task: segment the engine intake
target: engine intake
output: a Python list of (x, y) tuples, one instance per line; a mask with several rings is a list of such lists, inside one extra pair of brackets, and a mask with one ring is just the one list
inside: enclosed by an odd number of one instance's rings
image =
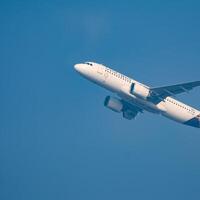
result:
[(115, 112), (119, 112), (118, 113), (122, 112), (123, 108), (123, 104), (119, 99), (112, 97), (108, 96), (105, 98), (104, 105), (104, 106), (110, 109)]

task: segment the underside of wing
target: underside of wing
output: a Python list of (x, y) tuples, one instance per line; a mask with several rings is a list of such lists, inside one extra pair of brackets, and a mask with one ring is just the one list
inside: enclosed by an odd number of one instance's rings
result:
[(129, 120), (134, 119), (139, 112), (141, 112), (142, 114), (143, 110), (141, 108), (135, 105), (134, 105), (123, 99), (121, 99), (114, 97), (107, 96), (105, 99), (104, 104), (104, 106), (117, 113), (122, 113), (124, 118)]
[(153, 102), (156, 103), (160, 102), (161, 101), (165, 98), (169, 96), (174, 96), (178, 94), (185, 93), (183, 92), (188, 92), (194, 88), (200, 86), (200, 81), (194, 81), (196, 82), (192, 82), (180, 84), (168, 86), (153, 88), (150, 89), (150, 95), (148, 99)]
[(142, 109), (125, 101), (123, 99), (122, 101), (124, 106), (123, 113), (123, 117), (126, 119), (130, 120), (134, 119), (137, 115), (138, 113), (142, 113), (143, 111)]

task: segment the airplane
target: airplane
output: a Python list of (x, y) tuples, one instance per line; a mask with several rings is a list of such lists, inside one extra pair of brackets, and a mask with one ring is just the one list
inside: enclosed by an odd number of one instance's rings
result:
[(96, 84), (101, 86), (106, 89), (116, 94), (117, 97), (108, 96), (105, 98), (104, 105), (106, 107), (117, 113), (122, 113), (124, 118), (130, 120), (135, 119), (138, 113), (142, 113), (145, 111), (161, 115), (182, 124), (198, 128), (200, 128), (200, 111), (172, 98), (176, 95), (181, 93), (188, 92), (194, 88), (200, 85), (200, 81), (186, 83), (167, 86), (161, 87), (149, 87), (114, 70), (104, 65), (93, 62), (84, 62), (86, 63), (75, 64), (74, 67), (77, 72), (84, 77), (89, 80)]

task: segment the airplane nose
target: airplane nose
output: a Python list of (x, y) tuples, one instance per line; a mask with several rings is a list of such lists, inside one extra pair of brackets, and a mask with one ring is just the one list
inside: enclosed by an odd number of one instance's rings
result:
[(78, 71), (79, 71), (80, 67), (80, 64), (75, 64), (74, 67), (75, 70)]
[(78, 63), (80, 64), (76, 64), (75, 63), (74, 68), (79, 74), (84, 75), (87, 73), (87, 69), (85, 68), (84, 64)]

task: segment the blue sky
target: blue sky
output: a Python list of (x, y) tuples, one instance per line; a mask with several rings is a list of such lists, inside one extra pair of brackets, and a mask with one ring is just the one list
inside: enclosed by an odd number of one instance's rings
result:
[[(0, 87), (1, 91), (0, 138), (0, 199), (5, 200), (18, 199), (22, 200), (31, 199), (67, 199), (72, 200), (85, 199), (89, 200), (112, 199), (155, 199), (177, 199), (200, 199), (200, 133), (198, 129), (180, 125), (159, 116), (146, 113), (137, 117), (135, 121), (126, 121), (120, 116), (103, 107), (104, 98), (111, 93), (90, 83), (78, 75), (73, 68), (73, 64), (89, 60), (103, 63), (135, 79), (152, 86), (159, 86), (190, 81), (199, 80), (200, 68), (200, 3), (196, 1), (100, 1), (0, 1)], [(197, 88), (188, 95), (182, 95), (178, 98), (200, 109), (200, 92)]]

